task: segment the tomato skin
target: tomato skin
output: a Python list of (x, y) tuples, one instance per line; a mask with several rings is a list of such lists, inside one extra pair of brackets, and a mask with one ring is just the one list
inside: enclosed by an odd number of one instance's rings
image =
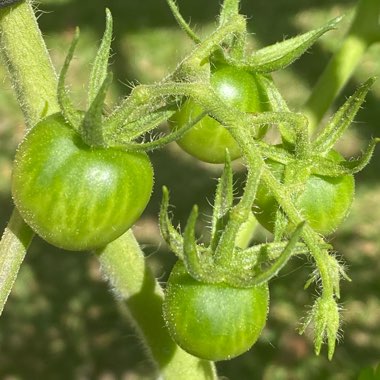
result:
[[(340, 224), (344, 221), (350, 210), (355, 192), (355, 184), (353, 175), (345, 175), (337, 177), (331, 177), (316, 175), (311, 175), (307, 180), (304, 191), (297, 201), (297, 207), (313, 229), (323, 235), (327, 235), (335, 231)], [(259, 223), (272, 233), (274, 230), (275, 216), (279, 206), (274, 197), (262, 183), (259, 184), (255, 202), (254, 213)], [(268, 160), (266, 161), (276, 178), (281, 181), (285, 167), (280, 163), (274, 161)], [(337, 161), (343, 159), (336, 151), (330, 152), (329, 157)], [(289, 225), (288, 232), (292, 231), (293, 227)]]
[(203, 359), (217, 361), (231, 359), (249, 350), (259, 337), (266, 322), (269, 299), (269, 293), (267, 284), (251, 288), (236, 288), (223, 284), (207, 284), (196, 281), (187, 272), (182, 261), (178, 261), (172, 271), (168, 281), (163, 309), (164, 317), (173, 340), (186, 351), (193, 355)]
[(12, 195), (17, 208), (23, 218), (37, 234), (53, 245), (69, 250), (87, 250), (103, 247), (125, 232), (138, 218), (144, 209), (150, 197), (153, 183), (153, 171), (149, 159), (145, 153), (132, 153), (112, 148), (92, 148), (86, 145), (75, 131), (67, 125), (60, 114), (54, 114), (41, 121), (31, 130), (20, 144), (15, 158), (12, 182)]
[[(270, 110), (269, 101), (263, 88), (259, 80), (259, 76), (231, 66), (223, 66), (211, 73), (211, 85), (218, 95), (228, 106), (235, 107), (239, 110), (245, 112), (256, 113)], [(225, 157), (225, 149), (228, 148), (232, 160), (240, 157), (241, 155), (239, 147), (227, 129), (210, 116), (205, 116), (201, 121), (196, 124), (177, 142), (183, 150), (202, 161), (213, 163), (224, 163)], [(171, 119), (171, 124), (176, 128), (180, 128), (202, 113), (202, 108), (189, 98), (184, 103), (179, 110)], [(261, 133), (265, 133), (265, 128), (263, 128)]]

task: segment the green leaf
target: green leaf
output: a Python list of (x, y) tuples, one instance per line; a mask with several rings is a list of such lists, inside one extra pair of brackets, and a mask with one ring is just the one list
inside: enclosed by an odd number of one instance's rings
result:
[(99, 92), (99, 90), (107, 76), (108, 68), (108, 64), (110, 53), (110, 49), (112, 38), (112, 16), (110, 10), (106, 8), (106, 28), (99, 48), (90, 74), (88, 96), (88, 105), (90, 106)]
[(297, 59), (308, 49), (315, 43), (318, 38), (328, 31), (334, 29), (337, 24), (341, 21), (342, 17), (338, 17), (330, 21), (325, 25), (319, 28), (290, 39), (269, 46), (259, 50), (252, 55), (242, 67), (243, 67), (247, 70), (264, 73), (267, 73), (282, 69), (289, 65)]
[(67, 74), (67, 72), (74, 54), (75, 49), (79, 40), (80, 33), (79, 28), (76, 28), (74, 37), (72, 41), (67, 55), (64, 64), (62, 68), (58, 79), (57, 96), (61, 111), (63, 115), (67, 122), (69, 122), (74, 129), (78, 130), (81, 122), (81, 115), (74, 107), (69, 96), (65, 86), (65, 82)]
[(164, 186), (162, 190), (162, 200), (160, 208), (159, 221), (159, 225), (161, 234), (163, 238), (168, 245), (172, 252), (176, 254), (178, 258), (183, 259), (183, 239), (181, 235), (174, 227), (171, 222), (168, 214), (169, 200), (169, 193), (168, 189)]
[(216, 249), (223, 231), (229, 219), (229, 212), (233, 204), (233, 176), (230, 157), (228, 150), (226, 150), (224, 170), (218, 182), (215, 197), (213, 208), (212, 224), (211, 235), (211, 241), (210, 246), (212, 250)]
[(339, 109), (334, 115), (330, 121), (317, 137), (312, 145), (313, 145), (313, 152), (318, 152), (322, 154), (327, 154), (333, 147), (353, 121), (358, 111), (363, 103), (366, 96), (376, 79), (375, 77), (369, 79), (358, 88), (355, 92)]

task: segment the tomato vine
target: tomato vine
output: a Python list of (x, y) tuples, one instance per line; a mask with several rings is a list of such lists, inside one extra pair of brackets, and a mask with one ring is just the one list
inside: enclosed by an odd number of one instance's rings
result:
[[(108, 68), (112, 35), (112, 16), (106, 11), (106, 29), (90, 75), (86, 110), (81, 112), (73, 105), (64, 82), (79, 38), (77, 30), (57, 82), (42, 39), (36, 28), (29, 2), (1, 10), (1, 36), (2, 52), (17, 90), (30, 131), (19, 147), (15, 162), (13, 192), (16, 207), (27, 224), (50, 243), (68, 249), (95, 249), (111, 283), (122, 289), (122, 296), (127, 300), (130, 286), (137, 294), (143, 285), (141, 279), (134, 283), (119, 268), (129, 271), (118, 252), (126, 253), (142, 275), (146, 270), (139, 249), (128, 230), (141, 213), (149, 199), (152, 185), (152, 171), (146, 152), (163, 147), (169, 142), (176, 141), (194, 156), (210, 162), (224, 162), (224, 171), (219, 180), (214, 199), (210, 242), (198, 243), (195, 232), (199, 209), (194, 206), (182, 235), (173, 225), (168, 215), (169, 193), (164, 187), (160, 216), (161, 234), (179, 260), (169, 280), (166, 300), (148, 269), (148, 276), (153, 293), (164, 307), (164, 320), (173, 339), (186, 352), (206, 360), (224, 360), (243, 353), (257, 340), (265, 323), (268, 301), (267, 283), (296, 255), (307, 255), (315, 261), (315, 269), (305, 287), (315, 281), (319, 293), (300, 331), (312, 324), (314, 331), (315, 351), (318, 355), (323, 343), (327, 343), (329, 360), (333, 356), (340, 326), (340, 281), (348, 277), (324, 236), (336, 228), (347, 214), (353, 197), (353, 175), (368, 165), (378, 139), (373, 139), (360, 157), (352, 160), (335, 157), (334, 146), (353, 121), (374, 81), (370, 79), (360, 86), (317, 134), (310, 136), (309, 128), (320, 116), (291, 111), (271, 77), (272, 72), (286, 68), (312, 46), (319, 37), (338, 26), (340, 17), (314, 30), (250, 53), (246, 47), (247, 19), (239, 13), (239, 0), (224, 0), (217, 28), (207, 38), (201, 39), (184, 20), (173, 0), (167, 1), (179, 25), (195, 43), (194, 49), (186, 56), (172, 73), (157, 84), (136, 86), (128, 97), (108, 112), (104, 111), (105, 97), (112, 78)], [(183, 362), (189, 363), (183, 370), (189, 378), (213, 378), (216, 374), (213, 365), (187, 354), (175, 345), (164, 330), (162, 340), (174, 352), (173, 367), (166, 367), (168, 359), (160, 351), (156, 336), (139, 307), (129, 305), (135, 319), (141, 322), (141, 334), (161, 372), (166, 372), (167, 378), (175, 378)], [(0, 287), (3, 307), (24, 254), (33, 235), (15, 211), (10, 227), (2, 238), (0, 266), (5, 279)], [(329, 225), (320, 226), (322, 214), (315, 213), (302, 197), (315, 177), (330, 183), (346, 182), (340, 193), (347, 192), (341, 209)], [(27, 20), (32, 34), (27, 44), (35, 44), (38, 52), (26, 52), (33, 61), (40, 60), (43, 73), (48, 74), (41, 89), (35, 84), (40, 74), (30, 80), (25, 61), (17, 52), (11, 30), (13, 17)], [(96, 183), (83, 181), (93, 167), (87, 156), (97, 156), (98, 163), (115, 162), (118, 180), (112, 189), (103, 187), (100, 196), (92, 198), (90, 209), (88, 193), (96, 187), (103, 172), (97, 176)], [(273, 241), (262, 245), (240, 246), (239, 235), (258, 206), (257, 218), (273, 232)], [(223, 310), (241, 312), (226, 315), (243, 320), (242, 329), (229, 330), (220, 317), (213, 319), (214, 311), (226, 305), (206, 298), (219, 292), (235, 299)], [(247, 168), (244, 192), (239, 199), (234, 199), (233, 174), (230, 161), (240, 156)], [(367, 47), (380, 35), (378, 23), (371, 18), (371, 25), (362, 36)], [(49, 206), (30, 194), (42, 183), (49, 188)], [(277, 128), (282, 145), (275, 145), (262, 137), (270, 125)], [(168, 120), (178, 125), (156, 139), (149, 138), (159, 125)], [(67, 134), (72, 147), (79, 148), (69, 157), (67, 167), (62, 157), (69, 153), (68, 144), (53, 148)], [(217, 130), (227, 137), (217, 142), (217, 152), (206, 145)], [(10, 272), (6, 250), (18, 253)], [(239, 95), (231, 100), (227, 93), (232, 88)], [(219, 346), (214, 349), (207, 341), (215, 338)], [(239, 309), (247, 298), (250, 307)], [(226, 93), (223, 88), (229, 81), (233, 82)], [(326, 213), (332, 213), (335, 206), (329, 205)], [(356, 18), (352, 30), (360, 29)], [(314, 108), (312, 99), (306, 107)], [(206, 305), (211, 311), (207, 316)], [(107, 218), (102, 215), (106, 208)]]

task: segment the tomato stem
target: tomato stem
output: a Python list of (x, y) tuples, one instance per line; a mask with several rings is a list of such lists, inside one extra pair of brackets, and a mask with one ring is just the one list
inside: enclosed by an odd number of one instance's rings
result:
[[(102, 271), (109, 281), (117, 296), (127, 308), (133, 324), (143, 338), (144, 343), (152, 360), (157, 367), (160, 377), (169, 380), (185, 379), (190, 380), (216, 380), (215, 366), (210, 362), (195, 358), (178, 347), (170, 337), (162, 316), (163, 291), (147, 265), (142, 252), (130, 229), (123, 235), (103, 249), (96, 252), (100, 262)], [(137, 326), (134, 322), (138, 321)]]
[(16, 5), (6, 8), (0, 9), (0, 53), (7, 68), (27, 124), (30, 129), (41, 117), (59, 111), (56, 94), (56, 75), (49, 56), (36, 20), (30, 1), (24, 1)]

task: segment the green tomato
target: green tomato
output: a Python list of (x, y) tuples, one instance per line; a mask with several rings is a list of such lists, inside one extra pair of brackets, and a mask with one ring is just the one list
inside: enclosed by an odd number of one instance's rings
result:
[[(259, 79), (259, 75), (250, 73), (234, 67), (228, 66), (223, 66), (212, 72), (210, 80), (212, 87), (222, 100), (229, 106), (234, 107), (243, 112), (256, 113), (270, 110), (269, 101)], [(183, 150), (200, 160), (211, 163), (223, 163), (225, 159), (225, 151), (227, 147), (232, 160), (240, 157), (241, 153), (238, 145), (227, 129), (210, 116), (206, 116), (196, 124), (177, 142)], [(184, 103), (171, 119), (171, 125), (175, 128), (180, 128), (184, 126), (202, 113), (202, 108), (189, 98)], [(267, 130), (263, 127), (260, 136)]]
[(219, 361), (233, 358), (249, 350), (259, 337), (266, 321), (268, 311), (269, 295), (267, 283), (256, 287), (248, 288), (235, 288), (225, 284), (208, 284), (196, 281), (187, 272), (182, 261), (178, 261), (172, 271), (168, 281), (163, 309), (164, 317), (173, 340), (186, 351), (193, 355), (206, 360)]
[[(350, 210), (354, 196), (355, 188), (354, 177), (348, 174), (336, 177), (331, 177), (316, 175), (311, 175), (307, 180), (303, 192), (296, 201), (297, 207), (313, 229), (321, 234), (326, 235), (334, 232), (339, 225), (344, 221)], [(271, 232), (274, 232), (275, 218), (279, 206), (273, 195), (269, 191), (264, 184), (260, 183), (257, 193), (255, 202), (254, 213), (259, 223)], [(280, 163), (269, 160), (265, 161), (271, 169), (276, 178), (281, 181), (283, 177), (285, 167)], [(336, 151), (331, 151), (328, 157), (338, 161), (343, 159)], [(295, 227), (288, 225), (288, 232), (292, 231)]]
[(80, 137), (64, 120), (61, 114), (54, 114), (38, 123), (27, 135), (18, 148), (14, 164), (12, 183), (12, 195), (18, 210), (24, 219), (36, 233), (51, 244), (69, 250), (87, 250), (102, 247), (117, 238), (133, 225), (145, 208), (150, 197), (153, 183), (153, 170), (149, 159), (145, 153), (133, 153), (114, 148), (93, 148), (85, 144)]

